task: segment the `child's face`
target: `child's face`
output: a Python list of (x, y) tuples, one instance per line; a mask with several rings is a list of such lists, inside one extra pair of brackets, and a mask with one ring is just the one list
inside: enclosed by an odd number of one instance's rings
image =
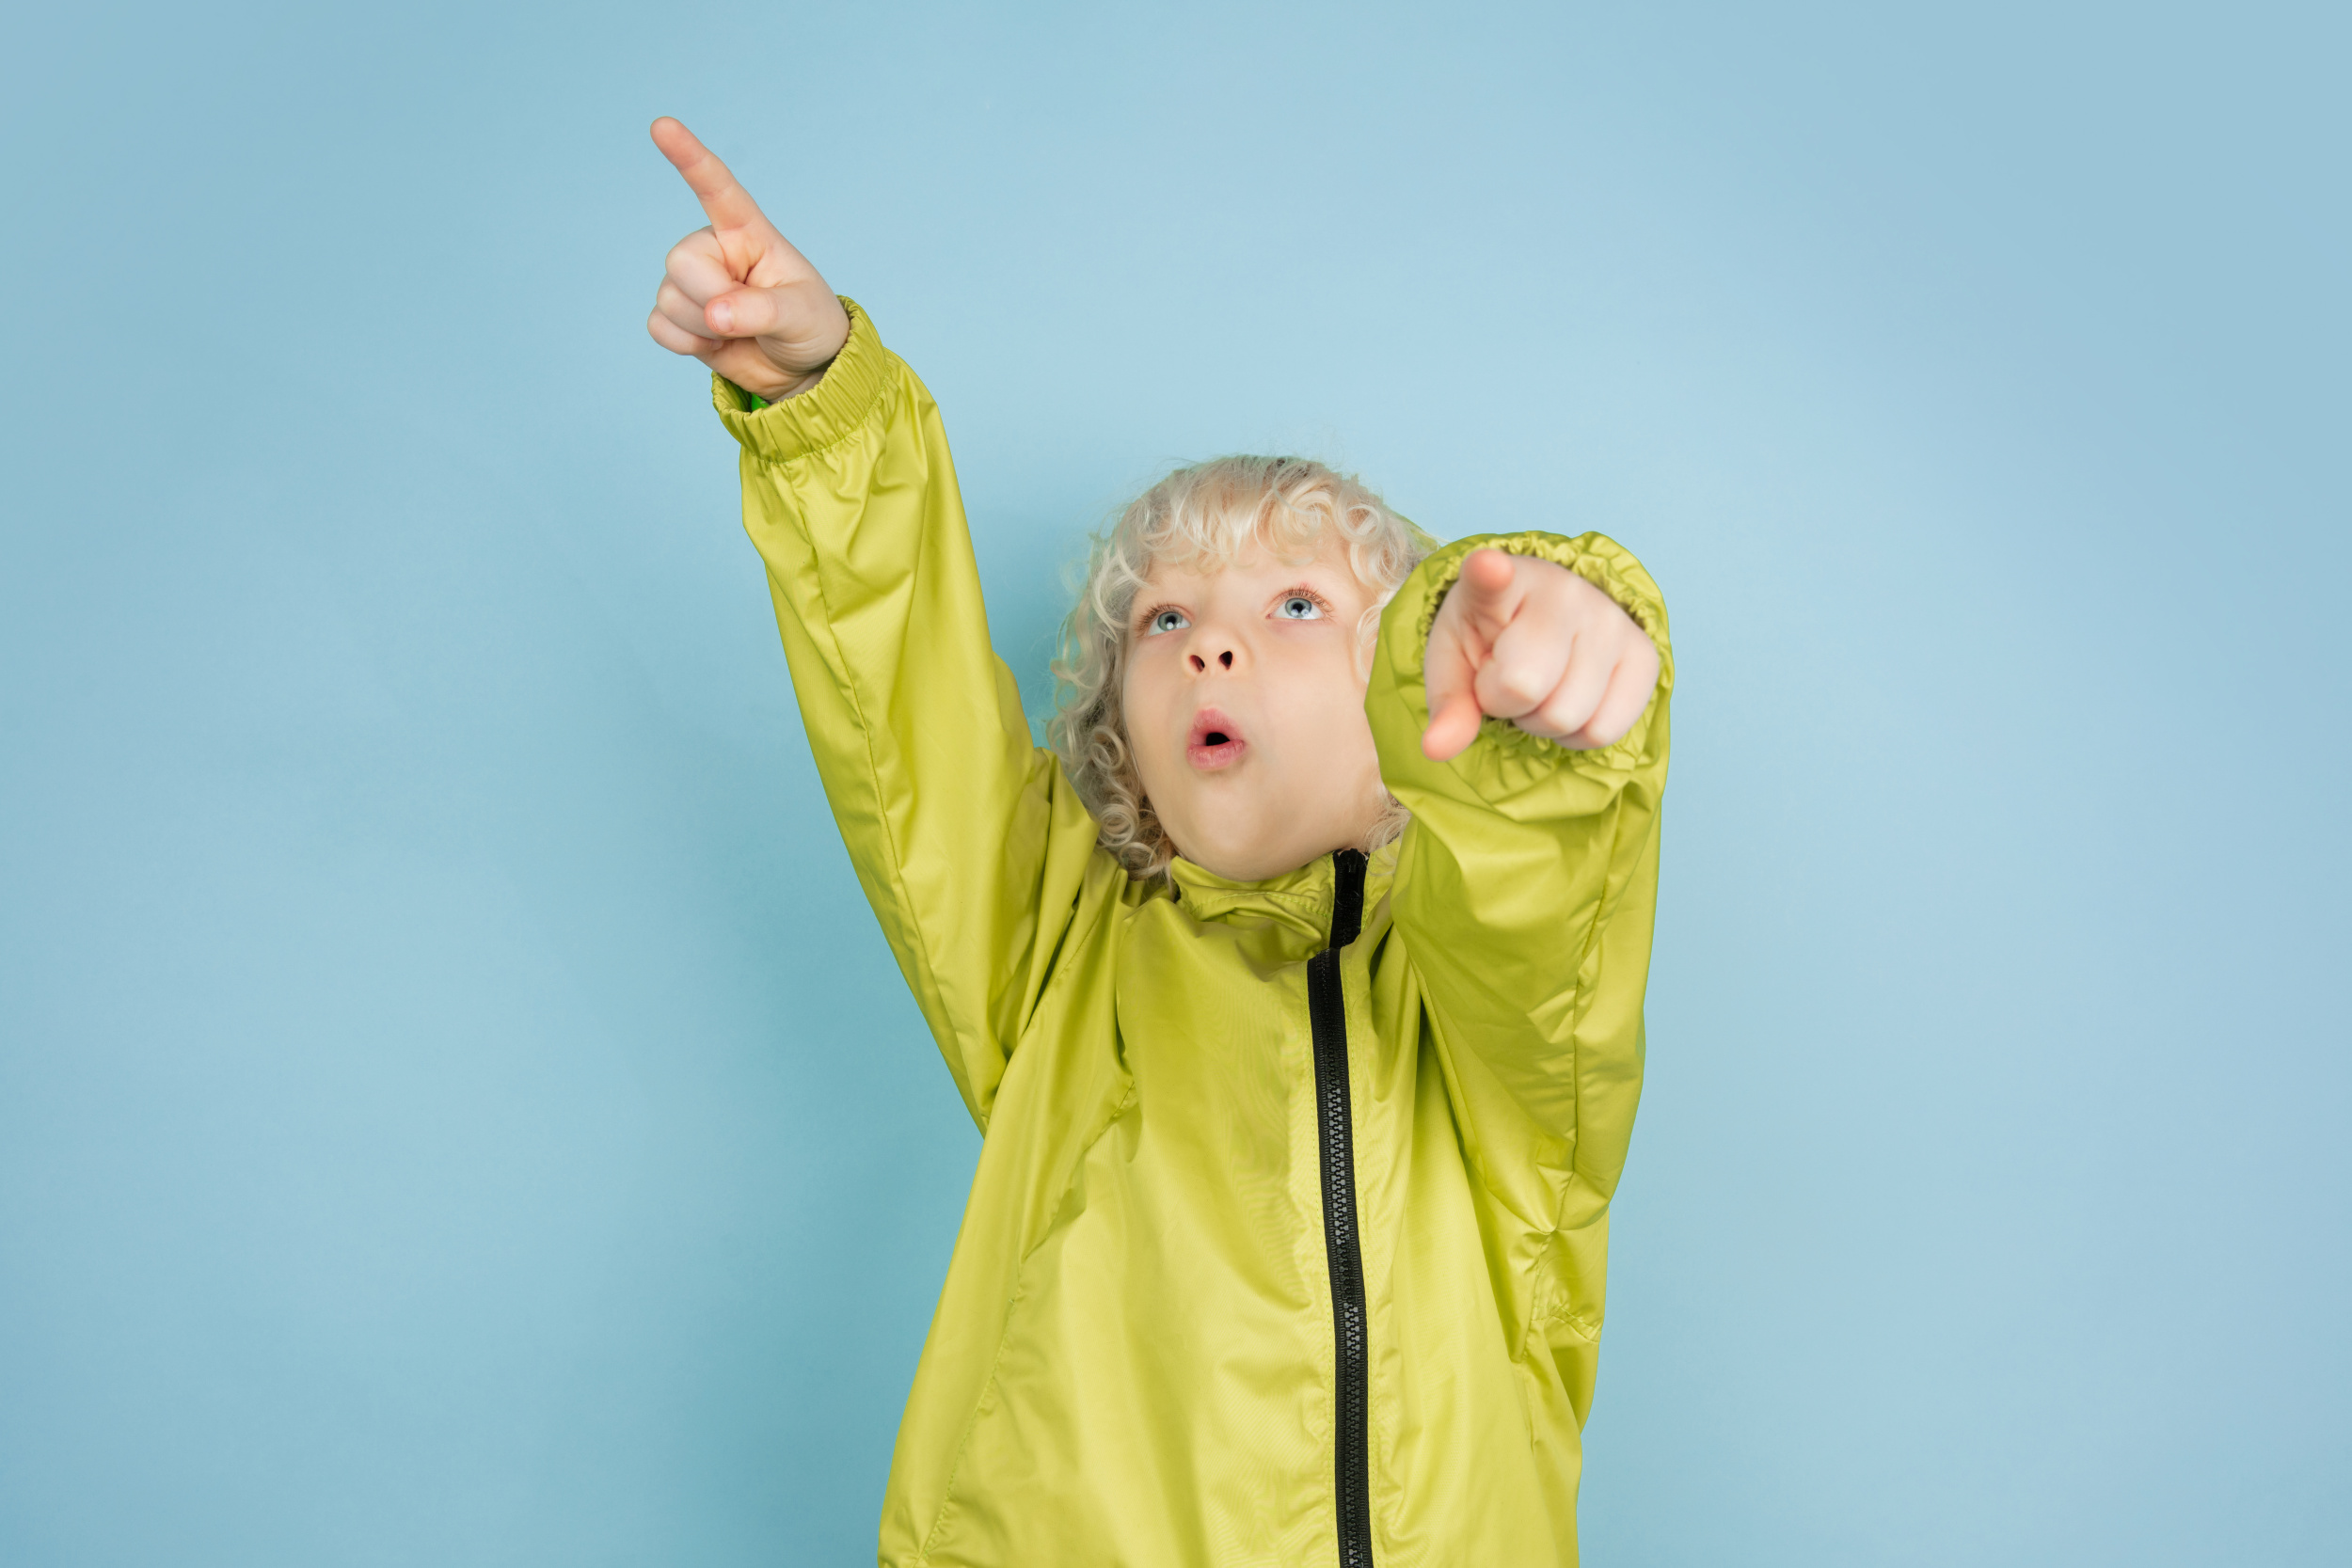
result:
[(1302, 565), (1258, 551), (1205, 575), (1163, 564), (1135, 598), (1122, 695), (1126, 729), (1145, 792), (1184, 857), (1229, 879), (1256, 880), (1286, 873), (1337, 848), (1362, 843), (1385, 806), (1375, 747), (1363, 708), (1369, 668), (1360, 657), (1359, 629), (1374, 598), (1356, 578), (1335, 539), (1327, 533), (1321, 552)]

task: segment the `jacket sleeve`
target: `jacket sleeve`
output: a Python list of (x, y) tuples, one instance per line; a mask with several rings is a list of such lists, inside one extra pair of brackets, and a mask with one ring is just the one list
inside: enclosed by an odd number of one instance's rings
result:
[[(1470, 1057), (1539, 1132), (1566, 1143), (1575, 1171), (1606, 1201), (1622, 1168), (1640, 1085), (1644, 1048), (1642, 1014), (1653, 920), (1673, 659), (1661, 595), (1633, 556), (1602, 535), (1521, 534), (1465, 539), (1441, 548), (1420, 565), (1384, 611), (1367, 704), (1386, 784), (1413, 814), (1401, 847), (1392, 911), (1441, 1046), (1456, 1063)], [(1425, 759), (1419, 741), (1429, 716), (1422, 672), (1430, 625), (1466, 554), (1481, 546), (1556, 562), (1601, 588), (1649, 633), (1661, 657), (1658, 689), (1629, 734), (1605, 750), (1574, 752), (1490, 717), (1468, 750), (1445, 763)]]
[(1034, 748), (1013, 678), (991, 648), (969, 533), (937, 407), (912, 370), (883, 347), (864, 311), (847, 300), (852, 325), (846, 346), (816, 388), (771, 405), (718, 378), (713, 392), (722, 420), (739, 442), (745, 527), (764, 561), (802, 718), (828, 799), (865, 892), (969, 1109), (984, 1130), (997, 1086), (1080, 900), (1112, 882), (1095, 851), (1096, 828), (1052, 753)]

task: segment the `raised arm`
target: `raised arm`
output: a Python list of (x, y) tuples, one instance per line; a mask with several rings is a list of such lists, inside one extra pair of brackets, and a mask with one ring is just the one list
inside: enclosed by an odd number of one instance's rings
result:
[(973, 1116), (982, 1124), (1066, 928), (1092, 900), (1115, 898), (1126, 879), (1095, 847), (1096, 829), (1051, 753), (1034, 749), (1011, 675), (992, 650), (964, 515), (937, 408), (914, 372), (884, 347), (862, 309), (835, 298), (716, 160), (674, 121), (658, 122), (654, 135), (703, 200), (713, 226), (675, 248), (649, 330), (663, 345), (713, 365), (719, 414), (739, 443), (745, 526), (764, 560), (802, 715), (829, 800), (866, 893)]
[(1472, 1061), (1540, 1132), (1568, 1144), (1576, 1169), (1605, 1201), (1621, 1167), (1641, 1079), (1643, 1003), (1651, 938), (1673, 668), (1665, 611), (1656, 585), (1630, 554), (1602, 536), (1520, 535), (1460, 541), (1425, 560), (1385, 610), (1367, 704), (1386, 784), (1414, 814), (1402, 847), (1393, 913), (1442, 1044), (1456, 1059)]

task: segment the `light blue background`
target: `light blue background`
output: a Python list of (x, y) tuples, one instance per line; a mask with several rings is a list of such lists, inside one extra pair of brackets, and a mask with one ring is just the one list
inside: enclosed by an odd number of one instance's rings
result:
[(1087, 527), (1173, 459), (1298, 447), (1359, 469), (1437, 531), (1600, 527), (1638, 550), (1669, 592), (1681, 670), (1646, 1098), (1616, 1221), (1611, 1318), (1583, 1503), (1587, 1561), (1602, 1564), (2318, 1564), (2352, 1560), (2346, 863), (2348, 30), (2328, 6), (1735, 5), (1521, 8), (144, 7), (19, 9), (0, 55), (0, 1564), (48, 1565), (726, 1564), (867, 1561), (891, 1440), (977, 1146), (859, 896), (816, 787), (703, 378), (641, 331), (665, 246), (701, 219), (643, 128), (681, 114), (930, 381), (950, 421), (1002, 648), (1037, 698), (1063, 564)]

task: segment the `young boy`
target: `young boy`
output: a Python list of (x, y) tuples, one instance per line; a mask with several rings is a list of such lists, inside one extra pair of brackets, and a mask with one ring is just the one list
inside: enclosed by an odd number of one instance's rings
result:
[(671, 251), (649, 331), (714, 369), (720, 417), (740, 444), (746, 525), (766, 566), (809, 741), (863, 885), (984, 1139), (967, 1212), (898, 1439), (881, 1525), (881, 1563), (1028, 1568), (1518, 1565), (1575, 1561), (1574, 1499), (1601, 1319), (1606, 1222), (1638, 1097), (1671, 680), (1664, 608), (1647, 574), (1611, 541), (1525, 533), (1435, 547), (1356, 483), (1300, 459), (1230, 459), (1170, 475), (1100, 540), (1059, 673), (1074, 692), (1053, 727), (1057, 753), (1033, 748), (1012, 679), (993, 655), (940, 417), (925, 389), (681, 125), (665, 118), (653, 132), (712, 220)]

